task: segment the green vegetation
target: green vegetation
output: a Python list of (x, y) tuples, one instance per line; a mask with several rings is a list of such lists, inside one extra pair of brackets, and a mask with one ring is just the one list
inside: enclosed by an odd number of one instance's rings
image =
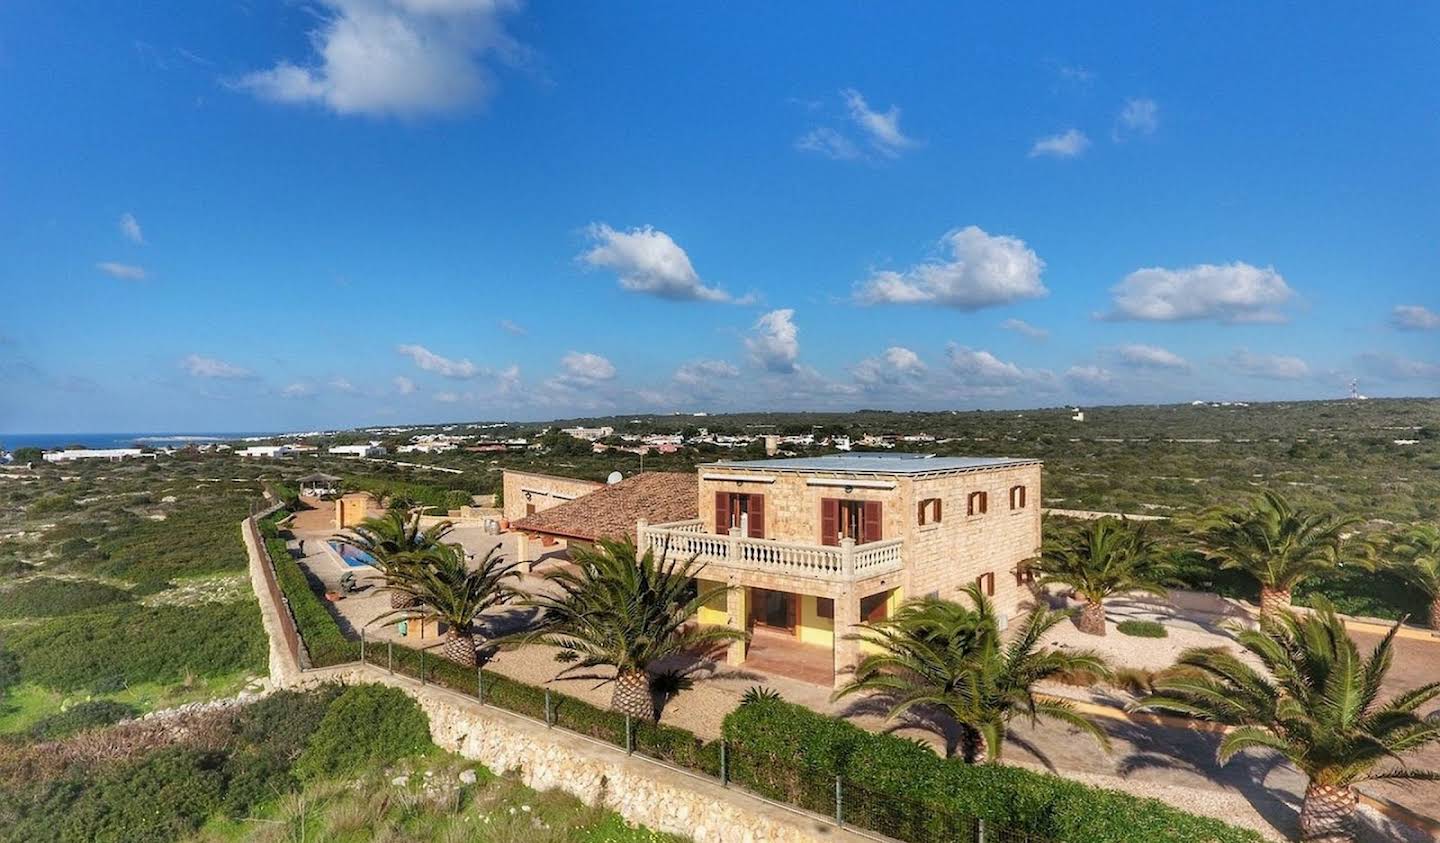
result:
[(1124, 620), (1117, 624), (1117, 631), (1123, 634), (1135, 637), (1150, 638), (1164, 638), (1168, 636), (1168, 632), (1163, 624), (1154, 621), (1136, 620)]
[(1038, 586), (1061, 585), (1069, 588), (1083, 601), (1077, 625), (1083, 633), (1102, 636), (1106, 634), (1104, 600), (1120, 593), (1138, 591), (1163, 596), (1172, 578), (1145, 526), (1133, 526), (1118, 518), (1099, 518), (1061, 536), (1053, 536), (1043, 544), (1041, 557), (1029, 566), (1039, 574)]
[(0, 618), (49, 617), (72, 614), (95, 608), (133, 600), (133, 595), (127, 590), (91, 580), (61, 580), (48, 577), (34, 577), (19, 582), (14, 586), (0, 593)]
[(1428, 602), (1428, 621), (1432, 629), (1440, 630), (1440, 528), (1433, 524), (1415, 526), (1399, 537), (1392, 549), (1395, 556), (1395, 567), (1393, 573)]
[(445, 657), (463, 666), (474, 667), (478, 661), (473, 623), (483, 612), (519, 598), (521, 594), (510, 581), (519, 580), (518, 561), (506, 561), (494, 547), (476, 569), (470, 569), (463, 545), (441, 543), (427, 549), (410, 554), (411, 558), (398, 566), (393, 558), (381, 568), (387, 577), (386, 589), (404, 596), (412, 607), (395, 609), (376, 618), (375, 623), (396, 615), (434, 619), (446, 624), (446, 640), (443, 652)]
[(113, 724), (134, 717), (140, 713), (135, 706), (111, 700), (94, 700), (78, 703), (60, 712), (41, 719), (31, 730), (31, 735), (38, 740), (56, 740), (87, 729)]
[[(297, 759), (293, 772), (302, 780), (313, 780), (331, 777), (368, 766), (389, 764), (401, 758), (424, 753), (431, 745), (427, 720), (410, 697), (398, 689), (375, 685), (363, 685), (348, 688), (333, 701), (307, 741), (306, 749)], [(357, 741), (357, 732), (364, 735)]]
[(1262, 619), (1260, 628), (1237, 631), (1237, 643), (1258, 658), (1266, 671), (1260, 672), (1226, 650), (1194, 649), (1185, 652), (1176, 664), (1200, 674), (1157, 678), (1156, 693), (1137, 704), (1138, 709), (1169, 711), (1232, 725), (1216, 751), (1223, 764), (1245, 749), (1268, 749), (1282, 754), (1309, 779), (1300, 818), (1302, 840), (1349, 840), (1358, 798), (1352, 786), (1363, 781), (1390, 779), (1440, 781), (1440, 772), (1407, 766), (1402, 755), (1440, 742), (1440, 723), (1419, 715), (1419, 709), (1440, 696), (1440, 681), (1389, 696), (1385, 703), (1379, 700), (1383, 679), (1390, 666), (1396, 625), (1368, 657), (1363, 657), (1332, 608), (1322, 602), (1316, 613), (1302, 617), (1281, 609)]

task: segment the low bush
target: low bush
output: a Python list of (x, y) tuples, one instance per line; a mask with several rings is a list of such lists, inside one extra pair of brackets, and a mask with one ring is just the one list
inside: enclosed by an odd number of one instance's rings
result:
[(132, 705), (112, 700), (94, 700), (75, 704), (61, 712), (42, 718), (30, 730), (31, 736), (37, 740), (56, 740), (86, 729), (109, 725), (138, 716), (140, 710)]
[(848, 823), (914, 841), (942, 841), (972, 833), (970, 818), (984, 819), (997, 839), (1028, 833), (1055, 840), (1113, 843), (1257, 843), (1259, 835), (1215, 820), (1187, 814), (1157, 801), (1135, 797), (1013, 767), (987, 764), (967, 765), (957, 759), (942, 759), (921, 743), (891, 735), (870, 733), (850, 723), (777, 700), (763, 700), (739, 707), (725, 718), (724, 733), (731, 746), (731, 779), (764, 795), (822, 812), (833, 810), (834, 777), (842, 777)]
[(278, 584), (284, 596), (313, 666), (326, 666), (359, 660), (360, 644), (345, 637), (326, 601), (322, 600), (323, 585), (304, 571), (291, 555), (284, 541), (278, 537), (266, 539), (266, 549), (273, 563)]
[(106, 559), (94, 568), (97, 572), (136, 582), (163, 581), (185, 576), (241, 571), (247, 566), (246, 551), (237, 526), (250, 510), (246, 498), (238, 495), (216, 495), (206, 499), (205, 505), (178, 509), (161, 522), (130, 516), (98, 540), (97, 546)]
[(132, 594), (124, 589), (88, 580), (62, 580), (49, 577), (38, 577), (25, 580), (0, 593), (0, 618), (47, 617), (70, 614), (98, 607), (133, 600)]
[(1118, 623), (1116, 628), (1120, 633), (1136, 637), (1149, 638), (1164, 638), (1168, 636), (1168, 632), (1163, 624), (1154, 621), (1138, 620), (1125, 620)]
[(410, 697), (398, 689), (380, 685), (359, 685), (347, 688), (331, 703), (295, 763), (294, 772), (301, 780), (315, 780), (342, 773), (349, 774), (367, 766), (387, 764), (404, 757), (420, 754), (432, 749), (427, 717)]

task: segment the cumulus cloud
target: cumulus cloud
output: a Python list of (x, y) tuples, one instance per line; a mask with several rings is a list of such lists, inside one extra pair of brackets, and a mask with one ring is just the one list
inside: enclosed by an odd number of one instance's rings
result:
[(795, 147), (802, 151), (815, 153), (834, 160), (854, 160), (861, 157), (861, 150), (851, 139), (832, 128), (822, 127), (811, 130), (796, 140)]
[(1116, 353), (1122, 362), (1132, 367), (1179, 370), (1188, 370), (1191, 366), (1185, 359), (1166, 349), (1157, 346), (1141, 344), (1128, 344), (1118, 348)]
[(1311, 371), (1307, 363), (1299, 357), (1282, 355), (1254, 354), (1244, 349), (1239, 349), (1228, 358), (1228, 365), (1238, 373), (1252, 377), (1276, 380), (1296, 380), (1310, 377)]
[(280, 392), (281, 397), (288, 399), (296, 399), (309, 397), (314, 394), (314, 388), (310, 384), (302, 382), (296, 382), (283, 387)]
[(1117, 118), (1113, 134), (1116, 140), (1120, 141), (1132, 136), (1153, 134), (1158, 128), (1158, 104), (1152, 99), (1142, 97), (1127, 99)]
[(916, 141), (905, 134), (900, 127), (900, 108), (892, 105), (886, 112), (873, 111), (861, 93), (854, 89), (845, 89), (841, 93), (851, 120), (858, 126), (875, 149), (886, 157), (896, 157), (904, 151), (917, 145)]
[(795, 371), (799, 353), (798, 329), (793, 320), (794, 309), (775, 309), (764, 314), (754, 323), (751, 334), (745, 340), (745, 346), (754, 362), (766, 370), (786, 375)]
[(528, 330), (522, 326), (509, 319), (501, 319), (498, 324), (502, 331), (515, 336), (524, 336), (528, 334)]
[(321, 0), (320, 25), (308, 34), (314, 51), (301, 65), (283, 59), (268, 69), (248, 73), (232, 83), (234, 87), (248, 91), (265, 100), (290, 104), (317, 103), (337, 114), (409, 117), (462, 110), (484, 101), (494, 87), (486, 62), (492, 56), (511, 61), (522, 51), (503, 29), (502, 16), (517, 4), (508, 0)]
[(234, 380), (241, 380), (253, 377), (253, 373), (248, 369), (214, 358), (192, 353), (181, 360), (180, 366), (191, 376), (211, 379)]
[(1081, 388), (1098, 389), (1106, 389), (1114, 384), (1114, 375), (1104, 368), (1092, 365), (1076, 365), (1069, 368), (1065, 373), (1065, 378)]
[(991, 235), (974, 225), (948, 232), (939, 242), (944, 258), (922, 263), (901, 272), (886, 270), (875, 272), (856, 289), (856, 299), (862, 303), (934, 303), (969, 311), (1044, 296), (1049, 292), (1040, 279), (1045, 263), (1019, 238), (1002, 235)]
[(143, 267), (115, 262), (101, 262), (96, 264), (96, 268), (113, 278), (130, 281), (141, 281), (147, 277), (147, 272)]
[(611, 380), (616, 376), (616, 368), (606, 357), (597, 354), (571, 351), (562, 358), (561, 363), (563, 376), (573, 381), (593, 382)]
[(719, 379), (733, 378), (739, 376), (739, 369), (734, 365), (724, 361), (712, 360), (698, 360), (685, 363), (678, 367), (672, 378), (678, 383), (693, 386), (705, 386)]
[(1176, 269), (1153, 267), (1134, 271), (1112, 289), (1114, 308), (1106, 317), (1119, 320), (1174, 321), (1212, 320), (1224, 323), (1278, 322), (1286, 319), (1280, 308), (1293, 298), (1293, 290), (1273, 267), (1260, 268), (1238, 261), (1227, 265), (1204, 264)]
[(619, 276), (622, 289), (674, 300), (727, 301), (732, 297), (722, 289), (705, 285), (693, 267), (687, 253), (666, 233), (647, 226), (619, 232), (604, 223), (589, 226), (588, 233), (595, 245), (580, 256), (580, 260), (592, 267), (602, 267), (614, 270)]
[(952, 343), (947, 346), (946, 353), (950, 369), (963, 384), (975, 386), (1015, 386), (1029, 382), (1048, 380), (1053, 376), (1048, 371), (1022, 368), (1018, 364), (1002, 360), (987, 350), (978, 350)]
[(142, 229), (136, 217), (131, 212), (126, 212), (121, 215), (118, 222), (119, 229), (125, 237), (134, 243), (143, 245), (145, 242)]
[(473, 378), (481, 373), (481, 369), (468, 359), (455, 360), (441, 356), (418, 344), (403, 344), (396, 347), (397, 352), (411, 359), (420, 369), (451, 378), (464, 379)]
[(1091, 143), (1088, 137), (1078, 129), (1071, 128), (1061, 133), (1036, 139), (1029, 152), (1029, 157), (1049, 157), (1066, 159), (1077, 157), (1084, 153)]
[(1414, 380), (1429, 381), (1432, 386), (1440, 384), (1440, 363), (1436, 363), (1418, 360), (1391, 353), (1368, 352), (1359, 355), (1357, 359), (1362, 369), (1368, 374), (1386, 380)]
[(397, 392), (401, 395), (408, 395), (412, 394), (416, 391), (416, 387), (413, 381), (409, 378), (402, 376), (396, 376), (392, 382)]
[(347, 394), (358, 394), (360, 391), (349, 379), (342, 376), (333, 379), (329, 382), (329, 386), (336, 391)]
[(1043, 340), (1049, 337), (1049, 330), (1031, 324), (1016, 318), (1010, 318), (1001, 323), (1000, 327), (1033, 339)]
[(897, 384), (922, 376), (928, 369), (915, 351), (902, 346), (890, 346), (880, 356), (863, 359), (854, 367), (853, 374), (856, 380), (864, 384)]
[(1391, 319), (1392, 326), (1401, 330), (1415, 330), (1419, 331), (1440, 329), (1440, 315), (1426, 307), (1419, 305), (1401, 305), (1395, 307), (1392, 312)]

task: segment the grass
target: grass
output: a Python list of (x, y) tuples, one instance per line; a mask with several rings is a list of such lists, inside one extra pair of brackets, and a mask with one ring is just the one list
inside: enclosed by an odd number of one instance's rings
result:
[(114, 693), (98, 694), (59, 691), (31, 682), (25, 682), (12, 689), (0, 706), (0, 734), (26, 733), (39, 721), (76, 703), (101, 699), (110, 700), (134, 706), (142, 713), (212, 699), (233, 696), (257, 676), (253, 671), (237, 671), (227, 674), (212, 676), (195, 676), (191, 680), (172, 683), (150, 682), (136, 684)]
[(1117, 631), (1126, 635), (1144, 638), (1164, 638), (1168, 636), (1168, 631), (1160, 622), (1141, 620), (1126, 620), (1119, 622), (1116, 626)]

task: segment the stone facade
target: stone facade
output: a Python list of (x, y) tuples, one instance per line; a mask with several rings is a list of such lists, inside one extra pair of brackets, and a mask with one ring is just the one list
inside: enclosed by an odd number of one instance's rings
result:
[(541, 512), (587, 494), (604, 485), (596, 482), (556, 476), (506, 470), (503, 474), (503, 518), (512, 523), (534, 512)]

